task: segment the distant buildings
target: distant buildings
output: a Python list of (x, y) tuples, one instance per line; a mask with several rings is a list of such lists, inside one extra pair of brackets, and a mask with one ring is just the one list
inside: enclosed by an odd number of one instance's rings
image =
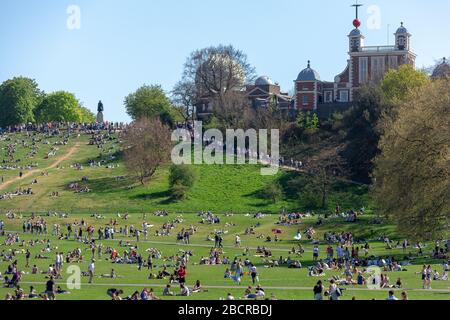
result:
[(443, 58), (441, 63), (437, 65), (432, 74), (432, 79), (447, 78), (449, 78), (450, 80), (450, 66), (449, 61), (445, 58)]
[[(317, 111), (321, 117), (328, 116), (337, 111), (344, 111), (350, 107), (356, 91), (364, 85), (380, 82), (387, 71), (406, 64), (415, 67), (416, 55), (411, 48), (411, 35), (402, 22), (395, 34), (395, 45), (389, 46), (364, 46), (365, 38), (360, 29), (361, 23), (358, 19), (358, 9), (359, 5), (355, 5), (357, 12), (356, 18), (353, 22), (354, 29), (349, 33), (349, 58), (345, 70), (334, 78), (334, 81), (323, 81), (318, 72), (311, 67), (311, 61), (307, 62), (307, 67), (300, 72), (294, 82), (295, 86), (293, 97), (283, 92), (278, 84), (274, 84), (272, 80), (266, 76), (259, 77), (254, 84), (248, 85), (242, 93), (246, 95), (253, 108), (265, 108), (272, 105), (284, 110), (299, 111)], [(197, 104), (197, 112), (199, 119), (203, 119), (211, 115), (213, 111), (213, 104), (206, 96)], [(450, 66), (446, 58), (435, 70), (432, 77), (436, 78), (445, 76), (450, 77)]]
[(302, 70), (295, 81), (295, 108), (298, 110), (313, 110), (330, 108), (337, 109), (344, 107), (353, 101), (355, 91), (365, 84), (375, 83), (380, 81), (388, 70), (398, 68), (400, 65), (407, 64), (415, 66), (416, 55), (411, 51), (411, 35), (402, 23), (395, 34), (395, 45), (391, 46), (364, 46), (364, 36), (359, 29), (360, 23), (357, 19), (354, 22), (355, 29), (352, 30), (348, 36), (349, 40), (349, 58), (346, 69), (343, 72), (336, 76), (333, 82), (322, 81), (318, 72), (312, 69), (309, 61), (306, 69)]

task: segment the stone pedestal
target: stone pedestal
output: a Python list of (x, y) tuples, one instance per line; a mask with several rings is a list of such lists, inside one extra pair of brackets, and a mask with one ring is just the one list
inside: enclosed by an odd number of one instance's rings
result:
[(101, 124), (104, 123), (104, 119), (103, 112), (98, 112), (97, 117), (97, 123)]

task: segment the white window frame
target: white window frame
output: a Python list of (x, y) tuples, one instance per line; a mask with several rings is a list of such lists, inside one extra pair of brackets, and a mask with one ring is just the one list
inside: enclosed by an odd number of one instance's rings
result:
[[(339, 101), (342, 102), (349, 102), (349, 91), (347, 90), (340, 90), (339, 93)], [(345, 95), (346, 99), (343, 99), (343, 95), (345, 92)]]
[[(331, 103), (333, 102), (333, 98), (334, 94), (333, 91), (329, 90), (325, 90), (327, 91), (324, 91), (324, 102), (327, 103)], [(328, 98), (329, 96), (329, 100)]]
[(364, 83), (368, 82), (368, 78), (369, 74), (368, 70), (369, 64), (369, 58), (367, 57), (360, 57), (359, 60), (359, 83)]

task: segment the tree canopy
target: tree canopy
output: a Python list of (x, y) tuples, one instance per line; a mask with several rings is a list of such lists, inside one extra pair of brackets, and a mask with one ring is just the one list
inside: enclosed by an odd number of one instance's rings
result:
[(39, 123), (60, 122), (73, 122), (78, 123), (83, 121), (83, 117), (87, 117), (86, 111), (83, 111), (79, 102), (76, 98), (74, 94), (63, 91), (60, 91), (52, 93), (46, 95), (36, 109), (35, 113), (37, 122)]
[(415, 69), (409, 65), (403, 65), (396, 69), (392, 69), (387, 72), (384, 77), (381, 83), (381, 88), (386, 98), (389, 102), (394, 104), (399, 103), (404, 100), (411, 91), (423, 85), (429, 81), (429, 79), (426, 73)]
[(344, 118), (344, 123), (347, 128), (346, 143), (345, 147), (341, 154), (345, 160), (353, 180), (360, 182), (367, 183), (371, 182), (371, 173), (373, 169), (373, 160), (379, 152), (378, 145), (380, 134), (377, 125), (384, 108), (382, 91), (377, 86), (368, 86), (360, 89), (356, 94), (354, 108), (349, 111)]
[(375, 175), (376, 179), (375, 197), (381, 214), (392, 218), (397, 224), (399, 231), (413, 239), (420, 240), (437, 239), (448, 227), (448, 221), (450, 215), (450, 80), (443, 80), (428, 83), (422, 87), (415, 89), (398, 107), (398, 115), (396, 119), (385, 119), (384, 134), (380, 141), (381, 155), (377, 158)]
[(160, 85), (144, 85), (126, 97), (124, 102), (127, 112), (133, 120), (138, 120), (142, 118), (150, 118), (159, 117), (161, 121), (165, 124), (172, 126), (176, 120), (176, 116), (169, 98), (168, 98)]
[(39, 103), (43, 93), (39, 90), (38, 85), (35, 80), (23, 77), (17, 77), (12, 79), (7, 80), (0, 85), (0, 127), (12, 126), (32, 122), (34, 122), (34, 116), (33, 111)]

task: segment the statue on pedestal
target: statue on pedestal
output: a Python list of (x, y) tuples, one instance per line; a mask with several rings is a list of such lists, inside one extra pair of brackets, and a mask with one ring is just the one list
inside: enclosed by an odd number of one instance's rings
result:
[(102, 124), (100, 123), (104, 123), (104, 118), (103, 114), (104, 108), (102, 101), (99, 101), (98, 106), (97, 123)]

